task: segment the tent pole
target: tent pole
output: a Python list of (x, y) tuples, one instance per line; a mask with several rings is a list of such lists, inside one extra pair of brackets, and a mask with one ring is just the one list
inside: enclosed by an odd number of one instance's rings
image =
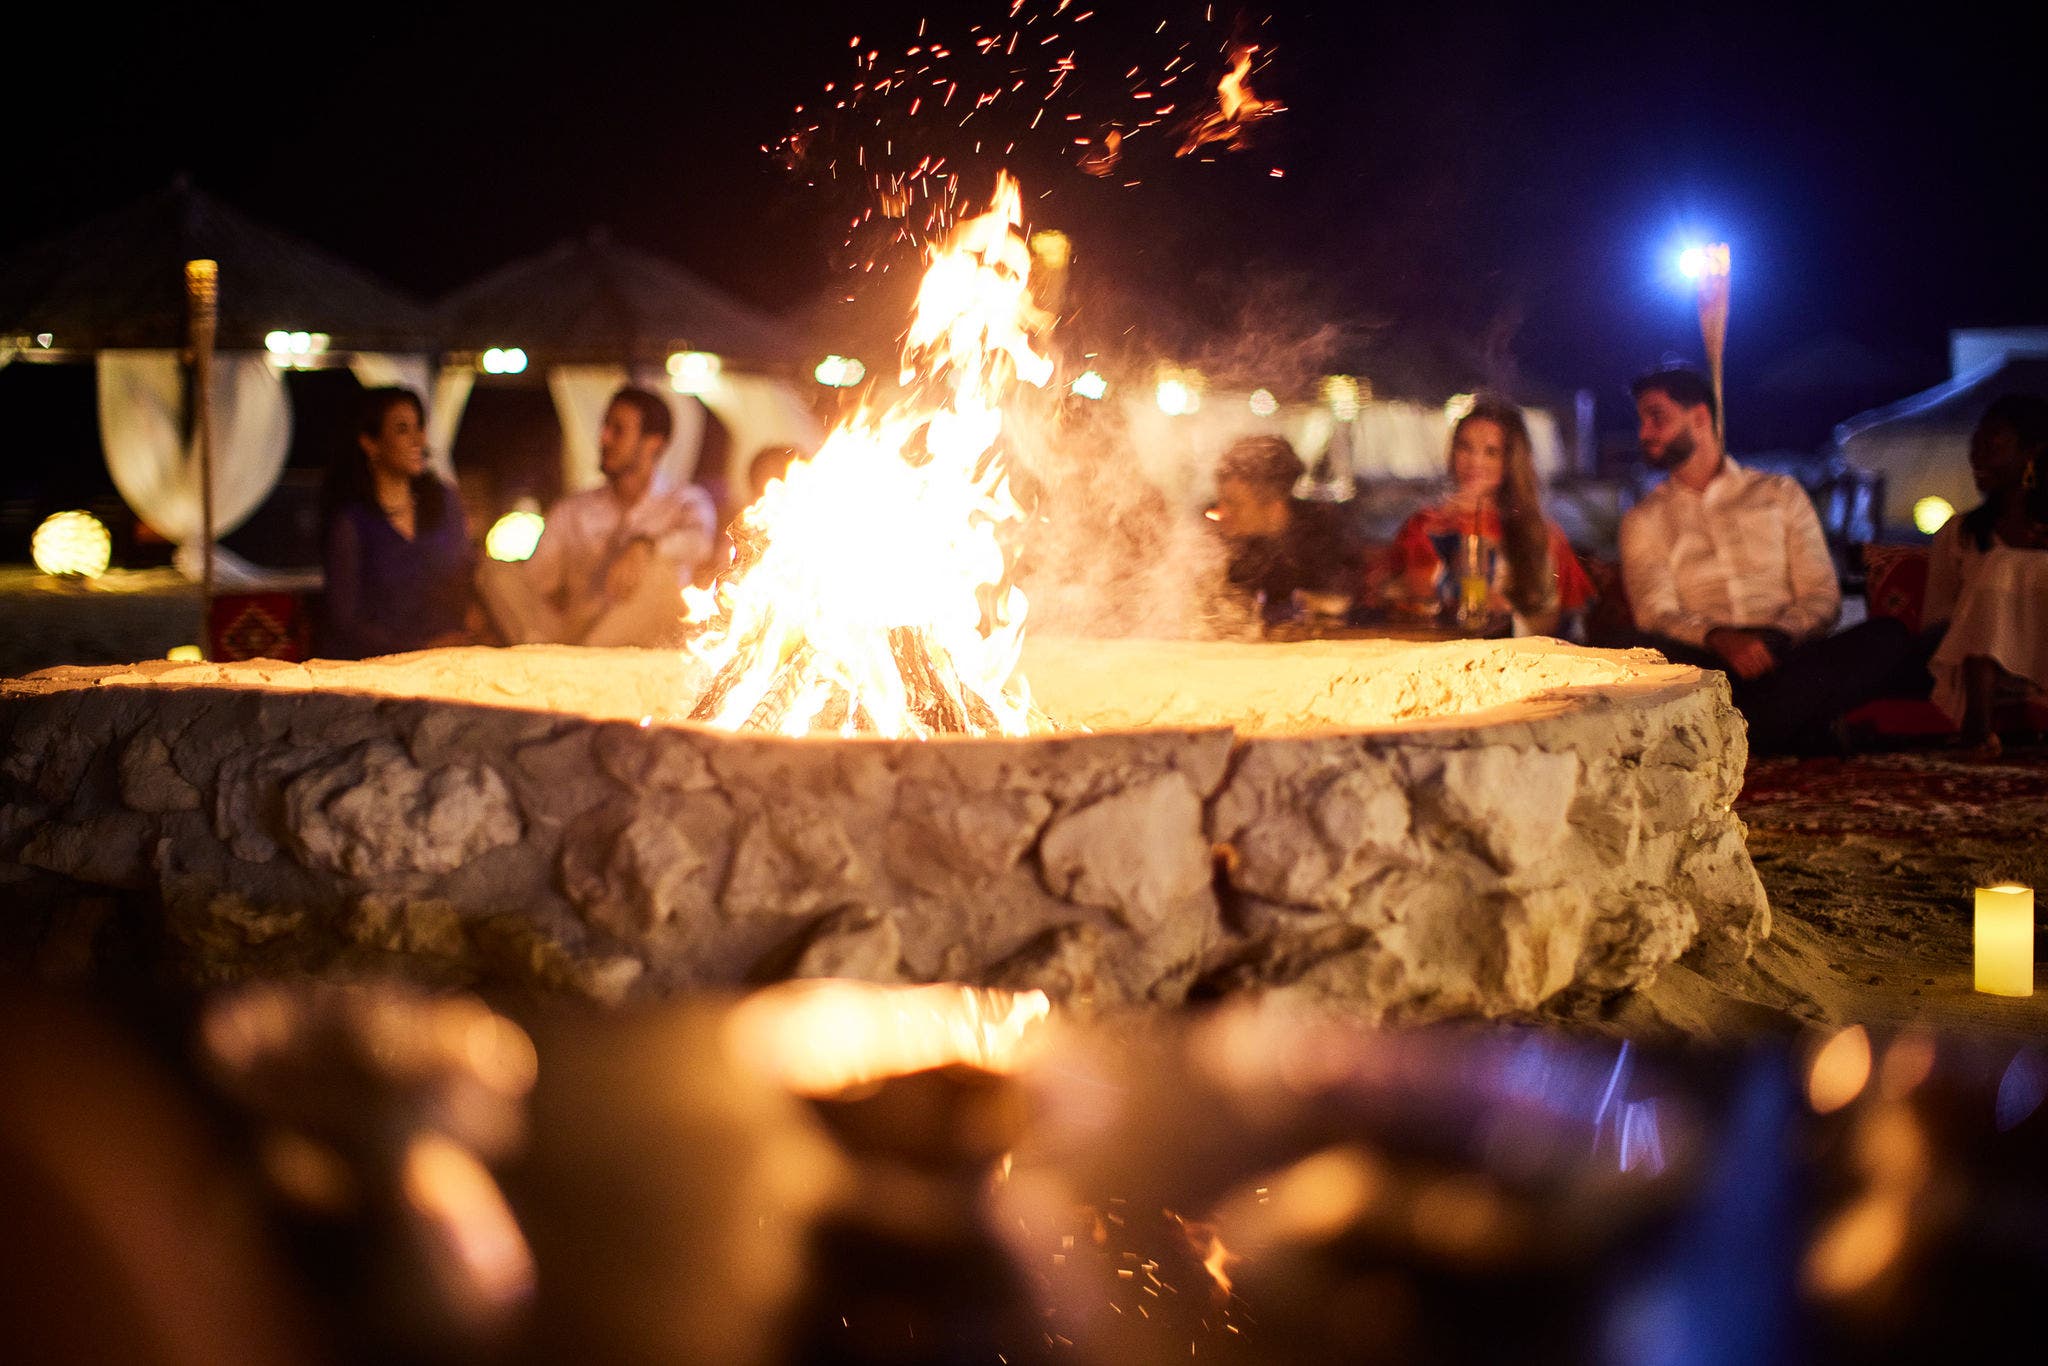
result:
[(198, 449), (201, 491), (202, 537), (201, 619), (202, 651), (211, 658), (211, 624), (215, 585), (215, 532), (212, 443), (211, 378), (217, 319), (218, 262), (201, 259), (188, 261), (185, 266), (191, 351), (194, 370), (195, 433)]

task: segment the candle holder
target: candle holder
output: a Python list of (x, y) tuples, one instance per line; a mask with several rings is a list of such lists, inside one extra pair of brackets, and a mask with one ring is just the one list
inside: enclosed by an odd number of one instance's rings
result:
[(2034, 893), (2031, 888), (2010, 884), (1975, 889), (1974, 952), (1974, 985), (1977, 992), (2010, 997), (2029, 997), (2034, 991)]

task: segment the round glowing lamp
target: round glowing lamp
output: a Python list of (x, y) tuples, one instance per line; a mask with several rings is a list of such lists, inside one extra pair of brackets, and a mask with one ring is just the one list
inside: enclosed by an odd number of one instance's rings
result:
[(491, 559), (502, 562), (516, 562), (528, 560), (534, 553), (544, 529), (544, 518), (540, 513), (526, 509), (516, 509), (505, 514), (496, 521), (485, 535), (485, 550)]
[(1106, 394), (1108, 386), (1105, 378), (1095, 370), (1089, 369), (1074, 379), (1071, 385), (1072, 392), (1078, 396), (1090, 400), (1101, 400)]
[(715, 354), (698, 351), (674, 352), (666, 359), (672, 389), (679, 394), (699, 395), (708, 391), (721, 373), (722, 359)]
[(1270, 390), (1259, 388), (1249, 396), (1248, 405), (1251, 412), (1258, 417), (1271, 417), (1279, 410), (1277, 400)]
[(105, 572), (110, 565), (112, 544), (108, 528), (90, 513), (80, 509), (53, 513), (37, 527), (31, 537), (31, 557), (38, 570), (56, 577), (96, 578)]
[(1939, 531), (1954, 515), (1954, 508), (1947, 500), (1935, 495), (1928, 495), (1917, 500), (1913, 505), (1912, 518), (1915, 527), (1923, 534), (1932, 535)]
[(195, 661), (203, 661), (204, 655), (201, 647), (195, 644), (186, 644), (172, 647), (166, 654), (166, 660), (188, 662)]
[(520, 347), (504, 348), (492, 347), (482, 353), (478, 363), (480, 369), (488, 374), (513, 375), (523, 373), (527, 367), (528, 361), (526, 353)]

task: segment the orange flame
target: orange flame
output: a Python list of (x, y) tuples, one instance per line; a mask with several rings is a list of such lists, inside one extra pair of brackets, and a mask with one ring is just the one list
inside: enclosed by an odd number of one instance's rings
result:
[(823, 979), (782, 984), (749, 997), (736, 1008), (728, 1026), (728, 1043), (745, 1064), (804, 1095), (829, 1096), (866, 1083), (942, 1067), (966, 1066), (997, 1073), (1014, 1073), (1030, 1063), (1045, 1046), (1051, 1003), (1042, 991), (1017, 992), (943, 984), (891, 987), (846, 980)]
[(904, 399), (879, 416), (864, 408), (832, 432), (816, 456), (770, 484), (734, 530), (736, 559), (708, 593), (685, 592), (690, 618), (703, 626), (690, 650), (712, 673), (689, 718), (729, 729), (922, 737), (945, 733), (1022, 735), (1047, 726), (1016, 673), (1027, 603), (1011, 580), (1011, 540), (1023, 515), (1010, 493), (1000, 444), (1003, 402), (1017, 380), (1043, 387), (1054, 367), (1032, 342), (1052, 321), (1031, 301), (1019, 186), (1003, 173), (988, 213), (962, 222), (932, 258), (920, 286), (902, 357)]
[(1228, 1264), (1242, 1260), (1226, 1248), (1215, 1225), (1205, 1222), (1188, 1220), (1168, 1209), (1167, 1214), (1179, 1225), (1191, 1251), (1199, 1258), (1221, 1295), (1227, 1300), (1233, 1290), (1233, 1281), (1227, 1271)]
[(1232, 57), (1232, 68), (1219, 79), (1217, 106), (1194, 123), (1176, 156), (1185, 156), (1212, 142), (1234, 147), (1241, 143), (1248, 125), (1256, 119), (1283, 112), (1284, 106), (1278, 102), (1259, 98), (1246, 83), (1259, 48), (1251, 44), (1237, 48)]

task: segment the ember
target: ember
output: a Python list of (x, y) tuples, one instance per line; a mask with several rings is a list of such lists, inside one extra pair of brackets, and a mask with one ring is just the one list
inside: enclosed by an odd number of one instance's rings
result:
[(1219, 80), (1217, 105), (1194, 123), (1176, 156), (1187, 156), (1207, 145), (1218, 144), (1234, 149), (1240, 145), (1251, 122), (1283, 111), (1284, 107), (1276, 101), (1259, 99), (1246, 82), (1259, 48), (1249, 45), (1237, 49), (1232, 55), (1232, 68)]
[(932, 259), (919, 291), (904, 351), (901, 380), (908, 396), (878, 417), (864, 410), (834, 432), (813, 460), (794, 467), (741, 518), (735, 561), (708, 594), (689, 594), (692, 617), (706, 624), (690, 651), (712, 671), (688, 718), (725, 728), (786, 734), (1017, 735), (1053, 728), (1033, 707), (1016, 669), (1027, 603), (1012, 581), (1009, 534), (1022, 517), (1008, 487), (1001, 445), (1002, 403), (1017, 379), (1042, 388), (1054, 369), (1032, 340), (1052, 322), (1029, 295), (1031, 254), (1021, 231), (1020, 189), (1003, 174), (988, 213), (964, 222)]

